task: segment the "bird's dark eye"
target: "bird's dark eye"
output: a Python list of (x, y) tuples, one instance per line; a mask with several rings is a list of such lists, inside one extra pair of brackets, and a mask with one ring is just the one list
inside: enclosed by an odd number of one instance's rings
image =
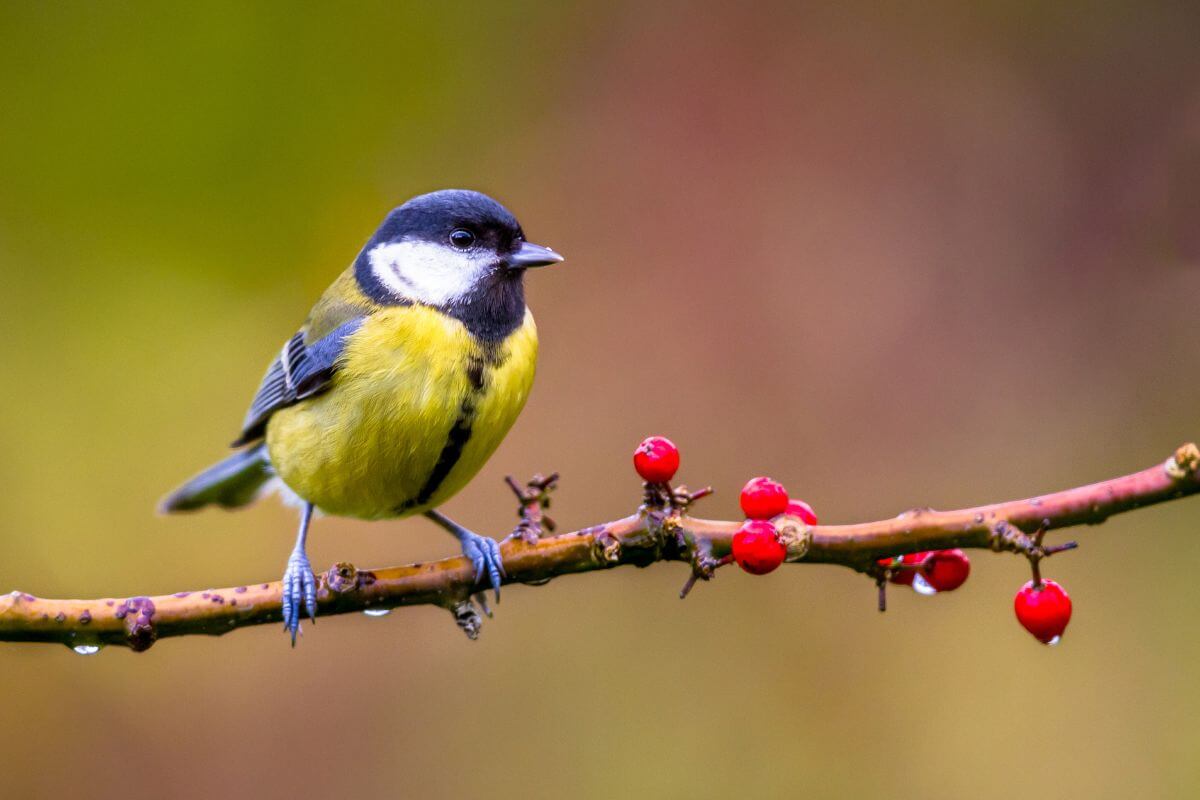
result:
[(450, 233), (449, 239), (454, 246), (460, 249), (467, 249), (475, 242), (476, 238), (474, 234), (470, 231), (465, 229), (456, 229)]

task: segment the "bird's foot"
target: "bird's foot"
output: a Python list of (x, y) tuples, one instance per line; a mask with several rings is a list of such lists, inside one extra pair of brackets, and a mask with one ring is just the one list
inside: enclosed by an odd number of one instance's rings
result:
[(295, 550), (289, 558), (282, 582), (282, 605), (284, 629), (291, 634), (291, 644), (295, 646), (297, 636), (300, 631), (300, 620), (302, 612), (306, 611), (310, 619), (315, 621), (316, 607), (316, 580), (309, 561), (303, 550)]
[(482, 586), (485, 573), (499, 603), (501, 582), (505, 574), (499, 545), (496, 540), (464, 530), (459, 535), (463, 555), (472, 561), (475, 572), (475, 585)]

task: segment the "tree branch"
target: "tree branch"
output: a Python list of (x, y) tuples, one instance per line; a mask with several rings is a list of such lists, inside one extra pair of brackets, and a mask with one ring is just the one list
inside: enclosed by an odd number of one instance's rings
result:
[[(1103, 522), (1112, 515), (1200, 492), (1200, 449), (1190, 443), (1179, 448), (1164, 464), (1111, 480), (1031, 498), (952, 511), (914, 509), (889, 520), (842, 526), (810, 526), (788, 515), (774, 521), (788, 549), (788, 562), (839, 564), (880, 578), (877, 559), (912, 552), (949, 548), (983, 548), (1034, 555), (1041, 546), (1037, 531)], [(693, 568), (686, 592), (697, 579), (707, 580), (727, 559), (739, 521), (712, 521), (690, 517), (690, 504), (711, 491), (648, 486), (643, 506), (632, 516), (561, 535), (541, 536), (552, 525), (543, 513), (556, 477), (538, 477), (524, 488), (512, 484), (520, 503), (521, 524), (501, 545), (507, 584), (541, 584), (562, 575), (606, 569), (627, 564), (646, 566), (657, 561), (683, 561)], [(17, 590), (0, 597), (0, 641), (57, 642), (86, 653), (109, 643), (144, 652), (158, 639), (193, 634), (220, 634), (247, 626), (282, 622), (279, 581), (252, 585), (148, 597), (66, 600), (41, 599)], [(317, 579), (320, 616), (433, 603), (449, 610), (473, 639), (481, 623), (471, 598), (481, 587), (474, 585), (471, 565), (462, 556), (433, 562), (362, 571), (347, 563), (337, 563)]]

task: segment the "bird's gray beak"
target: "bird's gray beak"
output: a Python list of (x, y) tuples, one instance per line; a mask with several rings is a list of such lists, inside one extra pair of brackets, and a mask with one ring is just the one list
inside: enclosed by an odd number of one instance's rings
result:
[(508, 264), (514, 268), (529, 268), (540, 267), (558, 263), (564, 260), (563, 256), (547, 247), (523, 241), (520, 246), (508, 259)]

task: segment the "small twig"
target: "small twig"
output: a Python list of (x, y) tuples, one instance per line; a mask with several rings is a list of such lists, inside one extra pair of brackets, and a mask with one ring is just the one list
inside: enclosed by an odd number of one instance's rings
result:
[(692, 560), (692, 572), (679, 592), (680, 599), (685, 599), (699, 580), (707, 581), (713, 579), (716, 569), (731, 564), (734, 560), (731, 554), (718, 559), (712, 557), (710, 548), (707, 552), (702, 552)]
[(1040, 562), (1044, 555), (1042, 544), (1048, 527), (1043, 524), (1032, 537), (1033, 545), (1026, 553), (1031, 566), (1034, 587), (1039, 589), (1042, 585), (1042, 581), (1040, 569)]
[(686, 485), (681, 485), (672, 489), (668, 486), (672, 508), (679, 514), (687, 514), (697, 501), (713, 494), (715, 490), (710, 486), (691, 492)]
[(1030, 536), (1019, 535), (1013, 539), (1011, 548), (1023, 554), (1028, 560), (1031, 567), (1033, 586), (1039, 588), (1043, 585), (1040, 567), (1041, 561), (1057, 553), (1075, 549), (1080, 545), (1074, 541), (1052, 546), (1044, 546), (1045, 536), (1050, 526), (1048, 520), (1044, 520), (1035, 533)]
[(547, 476), (536, 474), (522, 488), (511, 475), (504, 478), (506, 482), (516, 496), (520, 505), (517, 511), (520, 521), (508, 538), (517, 538), (529, 544), (535, 544), (546, 532), (553, 533), (557, 525), (544, 511), (550, 507), (550, 494), (557, 486), (559, 474), (555, 472)]

